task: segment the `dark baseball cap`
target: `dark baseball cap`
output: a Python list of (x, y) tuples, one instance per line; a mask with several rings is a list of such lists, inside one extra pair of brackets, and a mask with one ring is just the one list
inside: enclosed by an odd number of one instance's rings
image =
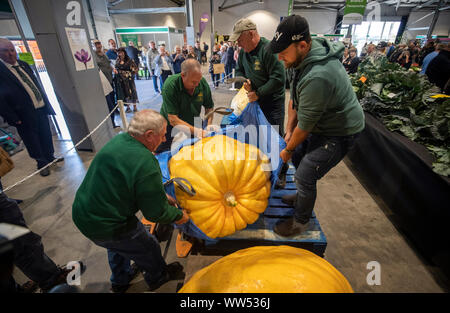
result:
[(303, 17), (299, 15), (290, 15), (282, 20), (278, 26), (275, 34), (269, 46), (272, 53), (278, 53), (286, 49), (291, 43), (303, 41), (310, 37), (309, 26), (307, 20)]

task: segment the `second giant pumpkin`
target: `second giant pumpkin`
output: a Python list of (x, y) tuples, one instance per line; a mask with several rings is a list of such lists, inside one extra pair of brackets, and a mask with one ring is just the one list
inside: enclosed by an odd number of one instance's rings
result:
[(172, 177), (181, 177), (190, 181), (196, 191), (196, 196), (190, 196), (175, 187), (176, 197), (182, 208), (186, 209), (193, 222), (210, 238), (223, 237), (242, 229), (256, 221), (261, 213), (266, 209), (271, 186), (270, 182), (269, 159), (257, 147), (243, 143), (223, 135), (204, 138), (193, 145), (182, 148), (169, 162), (169, 170)]

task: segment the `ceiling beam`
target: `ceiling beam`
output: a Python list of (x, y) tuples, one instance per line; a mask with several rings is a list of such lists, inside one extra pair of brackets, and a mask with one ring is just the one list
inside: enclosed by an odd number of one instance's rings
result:
[(185, 7), (168, 7), (164, 8), (143, 8), (127, 9), (123, 9), (109, 10), (110, 15), (111, 14), (146, 14), (167, 13), (185, 13)]
[[(220, 12), (227, 9), (243, 5), (250, 3), (256, 2), (259, 0), (242, 0), (241, 2), (233, 4), (231, 4), (227, 6), (222, 6), (218, 7), (218, 11)], [(224, 1), (223, 5), (226, 1)]]

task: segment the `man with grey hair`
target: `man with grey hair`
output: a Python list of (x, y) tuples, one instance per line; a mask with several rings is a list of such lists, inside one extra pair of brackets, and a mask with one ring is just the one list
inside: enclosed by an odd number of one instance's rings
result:
[[(48, 115), (56, 115), (43, 88), (40, 84), (31, 68), (27, 63), (17, 59), (17, 53), (15, 48), (11, 41), (5, 38), (0, 38), (0, 115), (6, 120), (8, 124), (17, 128), (18, 132), (26, 147), (30, 157), (36, 160), (38, 169), (43, 168), (40, 173), (41, 176), (48, 176), (50, 173), (49, 168), (44, 168), (49, 163), (55, 160), (53, 142), (49, 122)], [(58, 162), (63, 160), (63, 158), (59, 158)]]
[[(172, 131), (174, 127), (188, 129), (191, 134), (200, 137), (205, 136), (207, 132), (200, 128), (194, 127), (194, 121), (195, 117), (199, 117), (202, 105), (205, 109), (205, 115), (212, 111), (214, 106), (210, 88), (207, 82), (202, 76), (200, 63), (194, 59), (186, 59), (181, 65), (181, 73), (168, 77), (164, 85), (162, 94), (163, 98), (163, 103), (160, 112), (168, 122), (166, 135), (166, 139), (157, 150), (157, 153), (169, 150), (173, 139)], [(212, 113), (207, 122), (209, 126), (212, 122), (213, 116)]]
[[(268, 49), (269, 41), (265, 38), (259, 35), (255, 24), (250, 19), (244, 18), (236, 22), (233, 28), (233, 33), (230, 37), (230, 41), (236, 41), (241, 49), (236, 66), (235, 75), (246, 77), (248, 82), (244, 83), (244, 87), (247, 92), (249, 102), (259, 101), (257, 102), (267, 120), (272, 125), (277, 125), (280, 136), (284, 137), (285, 97), (285, 70), (282, 63), (277, 58), (277, 56)], [(285, 187), (286, 181), (286, 175), (288, 168), (288, 164), (283, 164), (276, 186), (277, 190)]]
[(129, 125), (128, 132), (117, 135), (99, 151), (92, 162), (84, 179), (76, 194), (72, 210), (73, 221), (82, 233), (96, 244), (107, 249), (109, 262), (112, 271), (111, 280), (113, 292), (124, 292), (129, 288), (129, 283), (133, 277), (130, 265), (130, 260), (134, 261), (138, 268), (144, 272), (144, 277), (151, 290), (155, 290), (168, 281), (179, 277), (183, 268), (177, 261), (167, 265), (161, 254), (160, 246), (156, 238), (147, 231), (135, 215), (140, 210), (146, 219), (155, 223), (168, 224), (172, 223), (183, 224), (189, 220), (187, 213), (177, 208), (175, 200), (165, 193), (162, 183), (162, 176), (159, 164), (153, 153), (161, 142), (165, 141), (166, 121), (157, 111), (147, 109), (136, 113)]
[(151, 72), (153, 83), (155, 94), (160, 93), (157, 82), (158, 77), (155, 73), (155, 66), (154, 62), (155, 58), (159, 55), (158, 49), (156, 49), (156, 45), (154, 41), (150, 41), (149, 44), (149, 48), (147, 54), (147, 61), (149, 69)]

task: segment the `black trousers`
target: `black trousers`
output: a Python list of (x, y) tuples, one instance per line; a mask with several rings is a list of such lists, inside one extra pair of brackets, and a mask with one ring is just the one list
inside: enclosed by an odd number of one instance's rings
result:
[[(40, 236), (31, 232), (13, 241), (13, 246), (14, 254), (11, 260), (28, 278), (38, 283), (41, 288), (49, 289), (55, 284), (57, 278), (62, 272), (51, 259), (45, 254), (43, 245)], [(16, 202), (8, 198), (4, 193), (0, 193), (0, 223), (6, 223), (21, 226), (27, 228), (24, 218), (20, 209)], [(15, 291), (16, 284), (12, 276), (7, 275), (0, 280), (0, 290), (12, 292)], [(6, 265), (1, 262), (0, 266)]]
[(265, 100), (259, 101), (261, 110), (262, 110), (266, 118), (271, 125), (278, 125), (279, 127), (278, 131), (281, 137), (284, 137), (284, 126), (285, 104), (285, 99), (283, 98), (274, 102), (272, 101), (267, 101), (267, 105)]
[(29, 118), (23, 119), (21, 125), (15, 125), (19, 134), (22, 139), (30, 157), (37, 161), (37, 167), (41, 168), (54, 160), (54, 150), (52, 136), (49, 123), (48, 115), (43, 108), (35, 110), (34, 114)]

